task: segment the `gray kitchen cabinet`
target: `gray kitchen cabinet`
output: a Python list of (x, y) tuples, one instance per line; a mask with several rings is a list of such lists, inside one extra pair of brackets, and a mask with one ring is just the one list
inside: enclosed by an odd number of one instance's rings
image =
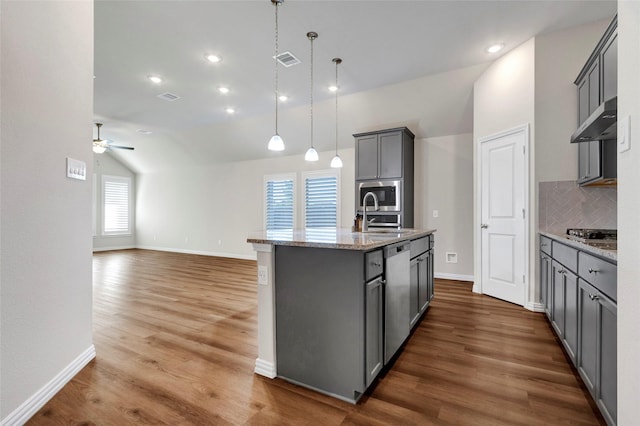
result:
[(413, 327), (416, 323), (419, 317), (420, 309), (420, 305), (418, 296), (419, 276), (419, 258), (417, 257), (410, 260), (410, 325)]
[(552, 292), (551, 285), (552, 281), (551, 276), (552, 271), (551, 266), (551, 240), (543, 236), (540, 236), (540, 299), (544, 308), (544, 312), (550, 321), (553, 314), (551, 312), (552, 300), (551, 296)]
[(367, 179), (375, 179), (379, 177), (378, 160), (378, 135), (375, 134), (371, 135), (365, 135), (355, 138), (356, 154), (356, 179), (364, 180)]
[(602, 96), (601, 100), (604, 101), (617, 96), (617, 73), (618, 69), (617, 65), (618, 61), (617, 44), (618, 40), (617, 36), (617, 32), (612, 33), (602, 51), (601, 56), (601, 68)]
[[(578, 92), (578, 127), (583, 124), (598, 107), (603, 102), (617, 96), (617, 18), (614, 18), (578, 76), (575, 82)], [(578, 185), (591, 185), (617, 179), (617, 156), (614, 142), (601, 140), (590, 141), (578, 143)]]
[(411, 240), (410, 284), (410, 323), (412, 327), (416, 324), (420, 317), (426, 310), (433, 297), (434, 292), (433, 273), (433, 235)]
[(562, 274), (565, 270), (563, 266), (556, 261), (552, 261), (552, 282), (551, 287), (552, 291), (551, 304), (551, 323), (557, 335), (562, 339), (564, 332), (564, 297), (565, 293), (564, 282), (562, 279)]
[(383, 277), (379, 276), (366, 284), (365, 318), (365, 343), (366, 347), (365, 352), (365, 387), (369, 386), (377, 376), (383, 367), (384, 359), (384, 338), (383, 334), (384, 326), (384, 301), (383, 296), (384, 292)]
[(413, 180), (413, 152), (414, 136), (408, 128), (397, 128), (380, 131), (357, 134), (354, 133), (356, 154), (356, 180), (389, 179), (399, 179), (403, 178)]
[[(555, 331), (608, 424), (615, 425), (617, 417), (616, 407), (617, 399), (617, 267), (614, 261), (561, 243), (540, 235), (540, 275), (541, 299), (545, 305), (545, 311)], [(542, 290), (546, 285), (547, 291)]]
[(577, 296), (578, 280), (577, 276), (578, 264), (578, 250), (555, 241), (552, 244), (551, 278), (552, 298), (551, 302), (552, 310), (551, 323), (571, 359), (575, 364), (576, 356), (578, 335), (577, 326), (578, 321)]
[(580, 277), (579, 284), (579, 327), (580, 333), (578, 359), (578, 371), (588, 389), (596, 402), (608, 424), (616, 424), (617, 412), (617, 305), (608, 297)]

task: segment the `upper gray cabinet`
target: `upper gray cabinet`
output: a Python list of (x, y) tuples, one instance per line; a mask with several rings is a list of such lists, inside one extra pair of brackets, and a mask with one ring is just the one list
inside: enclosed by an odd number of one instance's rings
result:
[(407, 177), (409, 167), (411, 171), (411, 179), (413, 172), (413, 151), (414, 135), (408, 128), (398, 128), (352, 135), (355, 139), (356, 155), (356, 180), (389, 179), (398, 179)]
[(578, 180), (579, 185), (598, 185), (615, 183), (617, 176), (617, 155), (615, 151), (615, 143), (606, 142), (610, 139), (615, 140), (616, 136), (615, 114), (605, 108), (605, 103), (617, 97), (617, 17), (614, 17), (608, 28), (579, 74), (575, 82), (578, 92), (578, 130), (574, 136), (578, 133), (601, 134), (598, 138), (572, 138), (573, 142), (584, 141), (579, 143)]

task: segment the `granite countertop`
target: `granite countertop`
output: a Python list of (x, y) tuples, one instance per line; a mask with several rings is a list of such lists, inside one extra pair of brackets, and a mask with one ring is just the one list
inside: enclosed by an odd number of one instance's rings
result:
[(543, 231), (539, 231), (540, 234), (547, 237), (560, 242), (566, 245), (571, 246), (585, 252), (611, 260), (617, 262), (617, 249), (606, 249), (593, 245), (591, 245), (570, 239), (565, 235), (552, 233)]
[(341, 249), (360, 250), (368, 250), (407, 240), (411, 240), (435, 233), (436, 229), (419, 229), (407, 228), (398, 230), (384, 229), (371, 230), (367, 233), (354, 232), (349, 228), (309, 228), (305, 229), (295, 229), (252, 232), (247, 239), (247, 243), (253, 243), (305, 247)]

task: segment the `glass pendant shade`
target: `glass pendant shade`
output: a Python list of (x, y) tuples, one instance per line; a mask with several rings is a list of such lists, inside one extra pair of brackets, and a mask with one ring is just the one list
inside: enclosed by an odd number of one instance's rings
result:
[(305, 155), (305, 160), (308, 161), (313, 162), (318, 161), (319, 157), (319, 156), (316, 150), (312, 147), (310, 147), (307, 151)]
[(285, 148), (284, 142), (282, 138), (277, 134), (276, 134), (270, 138), (268, 145), (268, 149), (272, 151), (283, 151)]
[(343, 163), (339, 155), (336, 154), (331, 161), (330, 166), (332, 168), (341, 168), (343, 167)]

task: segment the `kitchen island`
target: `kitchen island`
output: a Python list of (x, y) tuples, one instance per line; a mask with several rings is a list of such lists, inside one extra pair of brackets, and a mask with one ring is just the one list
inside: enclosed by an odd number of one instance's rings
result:
[(356, 402), (386, 364), (390, 363), (411, 330), (425, 311), (433, 295), (433, 230), (406, 229), (398, 230), (372, 230), (367, 233), (353, 232), (349, 229), (304, 229), (255, 232), (247, 238), (257, 252), (258, 266), (258, 355), (254, 372), (270, 378), (279, 377), (350, 402)]

